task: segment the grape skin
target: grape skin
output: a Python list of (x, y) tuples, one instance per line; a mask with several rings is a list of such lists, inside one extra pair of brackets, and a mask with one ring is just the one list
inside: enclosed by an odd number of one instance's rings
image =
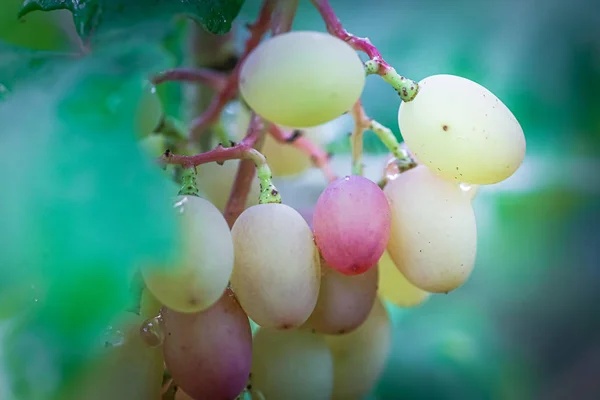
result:
[(361, 95), (365, 82), (365, 69), (358, 55), (347, 43), (326, 33), (307, 31), (294, 31), (273, 37), (259, 45), (248, 57), (243, 64), (240, 76), (240, 93), (251, 108), (264, 118), (280, 125), (295, 128), (310, 127), (322, 124), (338, 117), (351, 108)]
[(228, 290), (217, 303), (208, 309), (197, 313), (180, 313), (167, 309), (163, 310), (164, 325), (166, 333), (163, 348), (165, 363), (175, 382), (187, 394), (197, 400), (232, 400), (244, 389), (250, 372), (252, 353), (252, 336), (249, 321), (232, 292)]
[(457, 184), (435, 175), (424, 166), (420, 166), (400, 174), (397, 178), (386, 185), (384, 191), (389, 200), (392, 213), (391, 222), (391, 234), (387, 249), (392, 259), (409, 282), (421, 289), (433, 293), (445, 293), (455, 289), (462, 285), (471, 273), (475, 260), (477, 236), (474, 213), (470, 201)]
[(252, 375), (252, 382), (253, 388), (261, 392), (266, 399), (307, 400), (327, 400), (331, 398), (333, 383), (333, 362), (331, 353), (324, 338), (320, 335), (301, 330), (283, 331), (277, 331), (266, 328), (260, 328), (255, 336), (253, 346)]
[(145, 265), (142, 269), (142, 274), (147, 287), (161, 303), (174, 310), (182, 312), (195, 312), (203, 310), (214, 304), (221, 296), (227, 285), (233, 269), (234, 257), (233, 244), (229, 228), (222, 214), (207, 200), (194, 196), (178, 196), (175, 205), (175, 210), (181, 223), (183, 233), (181, 239), (182, 243), (178, 260), (169, 266), (161, 266)]
[(321, 260), (322, 276), (318, 300), (314, 310), (310, 317), (302, 327), (306, 329), (311, 329), (323, 334), (342, 334), (350, 332), (359, 327), (366, 319), (373, 306), (377, 292), (378, 268), (372, 268), (363, 274), (355, 276), (348, 276), (333, 269)]
[(419, 92), (414, 100), (400, 105), (398, 119), (401, 132), (404, 139), (417, 158), (434, 172), (448, 179), (474, 184), (493, 184), (507, 179), (520, 167), (525, 155), (526, 145), (523, 131), (518, 121), (507, 107), (492, 93), (482, 86), (465, 78), (449, 75), (436, 75), (423, 79), (419, 84)]
[(380, 188), (373, 182), (361, 176), (348, 176), (329, 184), (317, 201), (313, 218), (313, 226), (316, 243), (325, 261), (333, 268), (347, 275), (355, 275), (363, 273), (377, 264), (386, 247), (390, 233), (390, 210), (386, 197)]
[(135, 126), (137, 135), (140, 139), (149, 136), (158, 127), (163, 116), (163, 107), (155, 86), (147, 82), (143, 87), (143, 91), (138, 104), (135, 119)]
[[(202, 196), (212, 203), (219, 211), (224, 212), (235, 180), (240, 162), (240, 160), (230, 160), (221, 165), (214, 163), (201, 164), (197, 168), (197, 184)], [(258, 204), (260, 192), (260, 182), (255, 173), (246, 202), (246, 207)]]
[(408, 281), (396, 266), (387, 251), (385, 251), (378, 263), (379, 275), (378, 293), (381, 298), (399, 307), (413, 307), (421, 304), (429, 298), (430, 294), (418, 288)]
[(325, 336), (332, 353), (334, 366), (334, 387), (331, 399), (336, 400), (343, 400), (362, 399), (371, 391), (379, 379), (387, 361), (391, 346), (391, 326), (387, 312), (381, 301), (377, 298), (365, 323), (353, 332), (344, 335), (332, 336)]
[(300, 214), (290, 207), (282, 204), (261, 204), (247, 209), (238, 217), (232, 229), (232, 233), (235, 252), (235, 265), (231, 280), (231, 285), (242, 306), (250, 318), (260, 326), (281, 329), (289, 329), (300, 326), (308, 319), (316, 304), (320, 285), (320, 265), (318, 251), (313, 242), (312, 232)]

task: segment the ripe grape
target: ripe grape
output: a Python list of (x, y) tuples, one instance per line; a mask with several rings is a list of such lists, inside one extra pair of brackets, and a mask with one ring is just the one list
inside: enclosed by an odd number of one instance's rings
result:
[(446, 180), (434, 174), (422, 165), (398, 175), (397, 179), (389, 182), (384, 191), (390, 202), (391, 214), (391, 234), (387, 249), (392, 259), (409, 282), (423, 290), (434, 293), (448, 292), (462, 285), (471, 273), (475, 261), (477, 234), (474, 214), (470, 201), (455, 182)]
[(106, 333), (98, 347), (99, 354), (98, 359), (73, 388), (69, 388), (69, 394), (59, 398), (95, 400), (118, 399), (145, 400), (159, 400), (163, 373), (163, 358), (160, 348), (152, 348), (147, 346), (140, 336), (139, 331), (143, 318), (133, 313), (123, 313)]
[(248, 319), (231, 291), (227, 290), (217, 303), (205, 310), (197, 313), (181, 313), (167, 309), (162, 310), (166, 334), (163, 349), (166, 366), (176, 384), (189, 395), (197, 400), (229, 399), (233, 400), (244, 389), (250, 373), (252, 350), (252, 336)]
[(233, 246), (230, 230), (222, 214), (207, 200), (194, 196), (178, 196), (175, 205), (175, 211), (179, 218), (182, 228), (182, 244), (178, 260), (173, 265), (165, 266), (146, 265), (141, 269), (147, 287), (160, 302), (171, 309), (182, 312), (196, 312), (208, 308), (220, 298), (227, 285), (232, 272), (234, 259)]
[(315, 240), (323, 258), (331, 267), (347, 275), (355, 275), (363, 273), (375, 265), (385, 250), (390, 234), (390, 209), (386, 197), (380, 188), (373, 182), (361, 176), (347, 176), (329, 184), (316, 203), (313, 219), (313, 225)]
[(418, 288), (408, 281), (396, 266), (386, 250), (382, 256), (378, 263), (379, 273), (379, 279), (378, 292), (381, 297), (391, 303), (401, 307), (413, 307), (425, 302), (430, 294)]
[(333, 363), (331, 353), (323, 336), (300, 330), (284, 331), (277, 331), (266, 328), (260, 328), (255, 336), (253, 346), (252, 373), (252, 387), (263, 394), (265, 399), (306, 400), (304, 399), (325, 400), (331, 398), (333, 383)]
[(314, 309), (318, 296), (320, 280), (320, 261), (310, 228), (300, 214), (290, 207), (282, 204), (261, 204), (246, 209), (239, 217), (232, 228), (232, 233), (235, 252), (235, 265), (231, 280), (231, 285), (242, 306), (250, 318), (261, 326), (279, 329), (288, 329), (300, 326), (306, 321)]
[[(239, 160), (230, 160), (221, 165), (214, 163), (209, 163), (200, 165), (196, 167), (197, 173), (197, 183), (202, 195), (213, 204), (222, 212), (224, 211), (232, 189), (240, 162)], [(247, 198), (246, 207), (258, 204), (260, 192), (259, 178), (255, 175)]]
[(386, 364), (391, 344), (391, 327), (387, 312), (380, 300), (376, 300), (365, 323), (353, 332), (344, 335), (334, 336), (325, 336), (332, 353), (334, 364), (334, 386), (333, 393), (331, 398), (335, 400), (343, 400), (362, 399), (370, 392), (377, 382)]
[(163, 107), (155, 86), (147, 82), (143, 87), (143, 91), (137, 107), (137, 110), (135, 116), (135, 126), (138, 137), (145, 137), (151, 134), (159, 125), (163, 117)]
[(243, 64), (240, 77), (240, 92), (250, 107), (265, 119), (286, 127), (312, 127), (332, 120), (349, 110), (361, 95), (365, 82), (365, 69), (356, 52), (345, 42), (326, 33), (307, 31), (294, 31), (273, 37), (259, 45), (248, 57)]
[(493, 184), (507, 179), (518, 169), (524, 158), (526, 146), (524, 134), (520, 124), (508, 108), (492, 93), (481, 85), (461, 77), (449, 75), (433, 75), (419, 82), (419, 93), (413, 101), (400, 104), (398, 118), (401, 132), (404, 139), (419, 161), (441, 176), (461, 182), (476, 184)]
[(377, 293), (378, 269), (372, 268), (363, 274), (355, 276), (347, 276), (333, 269), (321, 260), (322, 275), (318, 300), (314, 310), (310, 317), (303, 326), (304, 328), (313, 329), (317, 332), (325, 334), (341, 334), (353, 331), (365, 321), (371, 310)]

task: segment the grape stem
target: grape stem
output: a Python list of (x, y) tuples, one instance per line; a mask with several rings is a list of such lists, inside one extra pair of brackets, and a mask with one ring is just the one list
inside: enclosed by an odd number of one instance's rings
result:
[(336, 180), (337, 178), (332, 169), (329, 162), (330, 157), (327, 153), (305, 136), (304, 136), (300, 130), (296, 130), (291, 134), (287, 134), (279, 127), (276, 124), (270, 123), (268, 129), (268, 133), (276, 140), (280, 143), (293, 146), (304, 153), (311, 158), (311, 160), (315, 166), (322, 170), (323, 173), (329, 182)]
[(207, 108), (202, 114), (192, 121), (190, 131), (190, 139), (194, 142), (198, 142), (203, 133), (213, 124), (218, 120), (222, 110), (228, 102), (234, 99), (237, 96), (240, 71), (244, 61), (247, 57), (259, 44), (262, 38), (269, 29), (272, 15), (276, 4), (276, 0), (265, 0), (263, 4), (258, 17), (254, 24), (249, 25), (248, 28), (250, 35), (245, 44), (245, 48), (243, 54), (225, 83), (223, 88), (216, 94)]
[(156, 85), (166, 82), (174, 81), (200, 83), (205, 85), (215, 90), (223, 90), (227, 82), (227, 75), (220, 72), (204, 68), (193, 68), (179, 67), (162, 71), (151, 78), (151, 82)]
[[(214, 149), (210, 151), (192, 156), (180, 155), (176, 155), (169, 151), (165, 152), (160, 160), (164, 164), (174, 164), (181, 165), (185, 169), (192, 170), (199, 165), (211, 162), (215, 162), (222, 163), (228, 160), (238, 159), (245, 160), (251, 160), (256, 167), (261, 186), (261, 192), (259, 200), (260, 204), (271, 203), (281, 203), (281, 196), (272, 182), (272, 174), (265, 157), (259, 151), (254, 148), (260, 136), (263, 126), (261, 119), (257, 115), (253, 114), (248, 134), (241, 142), (232, 147), (226, 148), (220, 144)], [(184, 175), (184, 184), (195, 182), (195, 174), (192, 172)], [(191, 178), (185, 179), (186, 176), (191, 176)]]
[(370, 58), (365, 64), (367, 75), (372, 74), (378, 74), (397, 91), (403, 101), (408, 102), (412, 101), (418, 93), (418, 84), (414, 81), (406, 78), (398, 74), (396, 70), (384, 60), (380, 52), (371, 42), (368, 38), (361, 38), (354, 35), (345, 30), (330, 4), (328, 0), (311, 0), (311, 1), (322, 17), (329, 33), (343, 40), (356, 50), (364, 52)]
[(354, 120), (354, 128), (350, 138), (352, 154), (352, 175), (362, 175), (363, 171), (362, 157), (363, 149), (363, 135), (365, 130), (369, 128), (370, 121), (365, 112), (360, 99), (354, 104), (354, 105), (351, 111), (352, 116)]
[(275, 35), (291, 31), (293, 21), (294, 20), (299, 0), (278, 0), (277, 8), (274, 13), (273, 17), (272, 28), (272, 34)]

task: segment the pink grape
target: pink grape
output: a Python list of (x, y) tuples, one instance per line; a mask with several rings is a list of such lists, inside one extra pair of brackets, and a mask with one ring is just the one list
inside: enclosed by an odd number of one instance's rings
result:
[(163, 309), (164, 324), (166, 333), (163, 348), (165, 363), (175, 382), (185, 392), (196, 400), (232, 400), (241, 393), (247, 382), (251, 368), (252, 336), (249, 321), (232, 292), (228, 289), (215, 305), (199, 313), (182, 313), (167, 309)]
[(378, 268), (372, 268), (363, 274), (355, 276), (349, 276), (341, 273), (330, 267), (322, 261), (321, 265), (322, 273), (319, 295), (315, 309), (302, 328), (311, 329), (322, 334), (344, 334), (355, 330), (366, 320), (373, 306), (377, 294), (378, 278)]
[(383, 253), (389, 240), (391, 220), (389, 204), (384, 193), (375, 183), (361, 176), (347, 176), (329, 184), (319, 198), (316, 204), (313, 217), (313, 226), (316, 243), (324, 260), (333, 268), (346, 275), (355, 275), (363, 273), (375, 266)]

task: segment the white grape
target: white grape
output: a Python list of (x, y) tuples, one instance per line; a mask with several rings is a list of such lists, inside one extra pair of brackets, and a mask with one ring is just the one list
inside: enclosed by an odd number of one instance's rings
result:
[(421, 289), (433, 293), (448, 292), (462, 285), (471, 273), (475, 261), (477, 237), (475, 218), (470, 200), (455, 182), (446, 180), (434, 174), (424, 166), (419, 166), (399, 175), (396, 179), (389, 182), (384, 191), (390, 203), (391, 213), (391, 233), (387, 249), (393, 261), (409, 282)]
[(222, 214), (207, 200), (194, 196), (178, 196), (175, 205), (175, 209), (182, 227), (180, 256), (172, 265), (164, 266), (145, 265), (141, 270), (147, 287), (160, 302), (171, 309), (182, 312), (196, 312), (206, 309), (215, 303), (221, 296), (226, 288), (233, 269), (234, 256), (232, 239), (230, 230)]
[(318, 251), (313, 241), (313, 235), (307, 223), (299, 213), (290, 207), (282, 204), (261, 204), (247, 209), (239, 216), (232, 228), (232, 233), (235, 251), (235, 265), (231, 280), (231, 286), (241, 305), (250, 318), (260, 326), (281, 329), (288, 329), (300, 326), (308, 319), (316, 304), (320, 285), (320, 263)]
[(329, 34), (309, 31), (295, 31), (273, 37), (259, 45), (248, 57), (242, 67), (240, 78), (240, 91), (248, 105), (264, 118), (280, 125), (290, 127), (310, 127), (322, 124), (338, 117), (350, 109), (361, 95), (365, 82), (365, 69), (356, 52), (345, 42)]
[(327, 342), (331, 350), (334, 362), (334, 386), (332, 400), (361, 400), (371, 391), (378, 381), (387, 361), (391, 345), (391, 327), (387, 312), (381, 301), (377, 298), (366, 321), (359, 328), (352, 332), (344, 335), (326, 336)]
[(286, 331), (277, 331), (261, 327), (254, 338), (252, 361), (252, 382), (253, 388), (261, 392), (266, 399), (307, 400), (330, 399), (333, 385), (333, 366), (332, 355), (324, 338), (320, 335), (298, 330)]
[(401, 133), (408, 146), (419, 160), (437, 174), (456, 181), (474, 184), (493, 184), (507, 179), (519, 168), (525, 156), (526, 144), (523, 131), (518, 121), (508, 108), (492, 93), (483, 86), (464, 78), (451, 75), (436, 75), (423, 79), (419, 84), (419, 92), (412, 102), (403, 102), (400, 107), (398, 117)]
[(396, 266), (387, 251), (385, 251), (378, 263), (379, 274), (378, 291), (379, 295), (384, 299), (397, 306), (402, 307), (413, 307), (421, 304), (429, 298), (429, 293), (422, 290), (408, 281)]

